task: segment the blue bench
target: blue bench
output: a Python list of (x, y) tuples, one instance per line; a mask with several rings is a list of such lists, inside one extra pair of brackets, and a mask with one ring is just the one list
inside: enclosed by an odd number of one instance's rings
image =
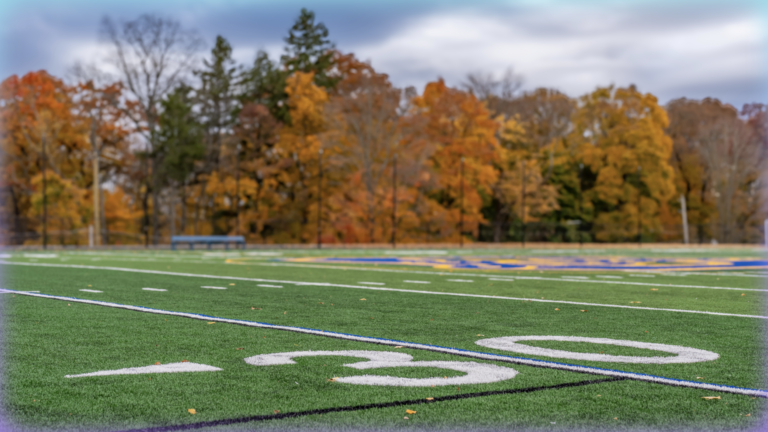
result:
[(241, 245), (244, 250), (245, 246), (245, 240), (244, 236), (231, 236), (212, 235), (208, 236), (171, 236), (171, 249), (176, 251), (176, 244), (181, 243), (188, 243), (190, 250), (194, 250), (194, 244), (199, 243), (207, 244), (207, 248), (210, 249), (212, 244), (224, 244), (228, 251), (230, 243), (234, 243), (237, 245)]

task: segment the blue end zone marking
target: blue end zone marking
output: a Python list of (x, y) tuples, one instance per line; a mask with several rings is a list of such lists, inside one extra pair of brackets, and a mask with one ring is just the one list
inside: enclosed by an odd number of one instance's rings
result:
[[(163, 310), (141, 306), (129, 305), (71, 297), (57, 296), (5, 289), (0, 289), (0, 292), (6, 292), (52, 299), (77, 301), (89, 304), (101, 304), (107, 306), (144, 309), (144, 310), (183, 317), (190, 315), (208, 319), (215, 319), (230, 323), (257, 324), (264, 327), (269, 327), (284, 330), (303, 330), (322, 333), (332, 336), (345, 336), (408, 345), (417, 345), (423, 347), (430, 347), (467, 353), (467, 354), (484, 355), (538, 363), (545, 365), (555, 365), (580, 368), (590, 370), (606, 372), (613, 372), (645, 377), (699, 385), (709, 385), (724, 388), (768, 393), (766, 390), (739, 387), (720, 384), (697, 382), (633, 372), (557, 362), (499, 354), (474, 351), (437, 345), (411, 342), (336, 332), (318, 329), (281, 325), (245, 320), (225, 318), (194, 313)], [(493, 361), (488, 359), (484, 360)]]

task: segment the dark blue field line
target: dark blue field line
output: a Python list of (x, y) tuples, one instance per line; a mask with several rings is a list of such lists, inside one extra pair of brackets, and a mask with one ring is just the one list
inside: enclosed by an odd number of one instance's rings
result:
[(601, 379), (559, 384), (556, 385), (503, 390), (461, 394), (441, 397), (435, 397), (431, 400), (419, 399), (360, 405), (316, 409), (303, 411), (250, 416), (193, 423), (125, 430), (119, 432), (169, 432), (220, 426), (226, 426), (243, 423), (294, 418), (312, 415), (340, 412), (358, 411), (371, 409), (418, 405), (438, 402), (508, 394), (530, 393), (536, 391), (569, 388), (624, 380), (624, 378), (607, 378)]
[(456, 348), (373, 337), (300, 327), (278, 325), (253, 321), (224, 318), (193, 313), (170, 311), (145, 307), (108, 302), (12, 290), (0, 288), (0, 293), (4, 292), (28, 296), (81, 303), (156, 314), (183, 317), (194, 319), (227, 323), (251, 327), (289, 331), (298, 333), (391, 346), (399, 346), (478, 359), (503, 362), (507, 363), (613, 377), (680, 387), (695, 388), (721, 392), (759, 397), (768, 399), (768, 390), (746, 388), (709, 383), (698, 382), (625, 371), (541, 360), (460, 349)]

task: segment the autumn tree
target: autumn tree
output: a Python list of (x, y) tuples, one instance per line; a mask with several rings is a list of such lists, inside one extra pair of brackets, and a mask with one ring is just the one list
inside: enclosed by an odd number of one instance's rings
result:
[(160, 234), (160, 207), (159, 202), (162, 180), (159, 174), (159, 161), (152, 159), (153, 155), (158, 155), (160, 104), (164, 97), (185, 80), (187, 75), (192, 69), (201, 41), (194, 32), (184, 30), (177, 21), (152, 15), (145, 14), (132, 21), (123, 22), (118, 25), (106, 17), (102, 22), (102, 30), (112, 45), (113, 53), (111, 60), (120, 72), (123, 85), (130, 99), (124, 107), (124, 113), (132, 123), (134, 132), (142, 135), (147, 147), (141, 154), (141, 160), (143, 164), (144, 180), (142, 203), (144, 214), (144, 224), (145, 244), (149, 243), (149, 197), (152, 197), (152, 215), (151, 220), (153, 245), (158, 243)]
[(576, 158), (569, 164), (584, 163), (584, 207), (585, 219), (593, 224), (592, 231), (598, 241), (613, 241), (637, 238), (640, 233), (655, 237), (661, 230), (660, 215), (675, 194), (673, 169), (668, 162), (674, 145), (664, 131), (668, 124), (668, 116), (652, 94), (641, 94), (633, 85), (627, 88), (605, 87), (579, 98), (579, 106), (574, 117), (574, 129), (569, 138), (576, 147)]

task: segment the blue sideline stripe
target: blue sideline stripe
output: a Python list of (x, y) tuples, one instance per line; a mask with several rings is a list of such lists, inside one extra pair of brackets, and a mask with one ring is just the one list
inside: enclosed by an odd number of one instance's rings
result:
[[(527, 362), (532, 362), (544, 367), (560, 369), (556, 366), (584, 369), (581, 373), (590, 373), (613, 376), (604, 372), (620, 373), (630, 375), (629, 380), (633, 377), (644, 377), (649, 379), (638, 379), (644, 382), (654, 382), (658, 384), (671, 385), (655, 380), (666, 380), (676, 382), (685, 387), (698, 388), (702, 386), (712, 386), (727, 391), (726, 389), (733, 389), (731, 393), (744, 394), (751, 394), (759, 397), (768, 398), (768, 390), (747, 388), (711, 383), (706, 383), (625, 371), (557, 362), (499, 354), (474, 351), (437, 345), (411, 342), (337, 332), (319, 329), (280, 325), (244, 320), (225, 318), (195, 313), (170, 311), (146, 307), (70, 297), (59, 296), (6, 289), (0, 288), (0, 292), (10, 293), (50, 299), (72, 301), (82, 303), (119, 308), (130, 310), (141, 309), (148, 312), (183, 317), (198, 317), (203, 319), (216, 320), (226, 323), (255, 324), (260, 327), (291, 331), (303, 330), (316, 333), (300, 333), (311, 334), (322, 333), (329, 337), (336, 337), (344, 340), (343, 336), (386, 342), (386, 345), (406, 345), (410, 348), (416, 349), (437, 348), (439, 353), (452, 354), (443, 350), (455, 351), (465, 353), (467, 357), (493, 361), (493, 360), (477, 356), (489, 356), (502, 359), (509, 359)], [(363, 340), (353, 339), (352, 341), (367, 342)], [(517, 363), (527, 366), (535, 366), (523, 363)]]

